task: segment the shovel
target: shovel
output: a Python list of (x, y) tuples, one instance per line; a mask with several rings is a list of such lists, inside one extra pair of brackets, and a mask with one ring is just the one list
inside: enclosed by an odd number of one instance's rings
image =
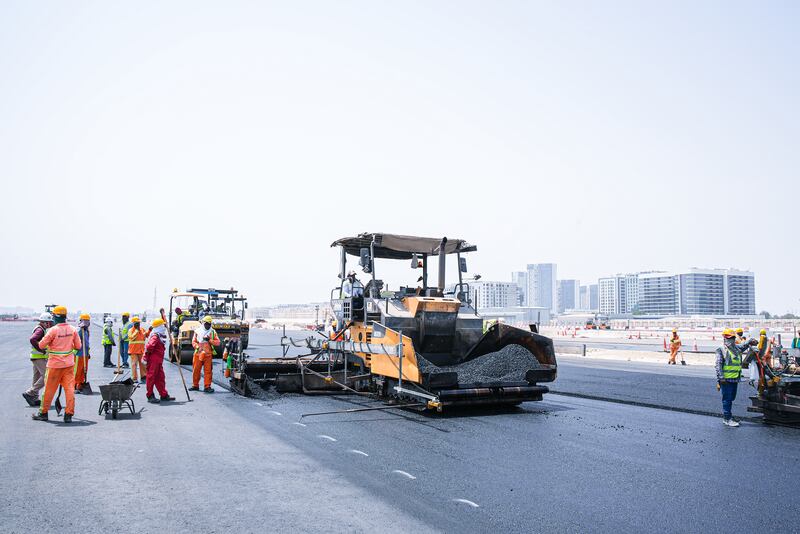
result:
[(81, 336), (82, 346), (82, 352), (84, 371), (84, 381), (79, 390), (81, 394), (87, 395), (91, 395), (93, 394), (90, 383), (88, 381), (88, 360), (87, 356), (86, 351), (85, 339), (82, 332)]
[(685, 366), (686, 365), (687, 365), (684, 359), (684, 356), (682, 350), (680, 354), (681, 356), (681, 365)]
[[(119, 336), (118, 355), (117, 367), (113, 374), (117, 375), (124, 373), (121, 369), (121, 359), (122, 337), (122, 331), (120, 328), (119, 332)], [(112, 336), (113, 338), (113, 334), (112, 332)]]
[(56, 400), (54, 404), (55, 405), (56, 413), (60, 416), (62, 409), (62, 405), (60, 401), (61, 391), (62, 393), (62, 386), (59, 386), (59, 388)]

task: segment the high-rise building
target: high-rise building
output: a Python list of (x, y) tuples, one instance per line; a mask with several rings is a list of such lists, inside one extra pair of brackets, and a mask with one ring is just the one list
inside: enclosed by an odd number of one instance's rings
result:
[(598, 284), (589, 284), (589, 305), (588, 310), (595, 311), (599, 310), (599, 291)]
[(486, 281), (481, 280), (477, 281), (471, 281), (469, 285), (472, 297), (477, 299), (476, 303), (477, 309), (494, 308), (508, 308), (518, 306), (518, 287), (516, 283), (512, 282)]
[(675, 273), (648, 273), (640, 275), (640, 309), (644, 314), (661, 315), (755, 315), (755, 300), (754, 277), (753, 272), (730, 269), (699, 269), (693, 268), (686, 271)]
[(585, 285), (580, 286), (579, 293), (579, 310), (589, 310), (590, 301), (589, 286)]
[(557, 280), (557, 309), (558, 313), (563, 313), (567, 310), (575, 310), (580, 308), (580, 285), (579, 280), (571, 279), (566, 280)]
[(549, 309), (552, 313), (556, 313), (557, 303), (557, 290), (556, 286), (557, 272), (556, 264), (552, 263), (527, 264), (527, 286), (526, 290), (527, 306), (542, 307)]
[(599, 288), (599, 312), (606, 315), (621, 314), (625, 314), (625, 303), (626, 301), (624, 288), (625, 286), (625, 277), (622, 275), (615, 275), (610, 277), (600, 278), (598, 282)]
[(523, 271), (517, 272), (512, 272), (512, 282), (516, 283), (518, 287), (518, 304), (516, 305), (523, 306), (528, 305), (526, 292), (528, 284), (527, 281), (527, 272)]

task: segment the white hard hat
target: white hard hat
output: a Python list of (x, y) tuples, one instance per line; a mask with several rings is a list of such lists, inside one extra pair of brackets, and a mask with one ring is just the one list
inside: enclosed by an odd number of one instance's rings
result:
[(109, 324), (113, 324), (113, 319), (111, 317), (107, 317), (105, 320), (105, 323)]
[(39, 319), (40, 322), (51, 322), (54, 320), (53, 319), (52, 315), (48, 312), (44, 312), (40, 314)]

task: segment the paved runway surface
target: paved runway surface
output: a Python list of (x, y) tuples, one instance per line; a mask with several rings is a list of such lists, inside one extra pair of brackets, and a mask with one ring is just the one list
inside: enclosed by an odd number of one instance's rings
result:
[[(0, 323), (0, 398), (4, 407), (0, 414), (1, 518), (6, 532), (258, 531), (487, 532), (665, 531), (704, 532), (724, 530), (798, 532), (797, 521), (777, 512), (781, 497), (795, 494), (799, 474), (794, 455), (800, 431), (746, 422), (737, 430), (722, 426), (720, 418), (550, 394), (545, 401), (502, 412), (484, 411), (472, 416), (427, 416), (405, 412), (368, 412), (299, 418), (304, 413), (377, 405), (373, 400), (350, 397), (271, 396), (261, 400), (240, 398), (219, 388), (214, 395), (194, 394), (194, 402), (157, 406), (145, 404), (142, 389), (134, 394), (140, 413), (113, 421), (96, 415), (100, 397), (78, 397), (75, 425), (33, 422), (21, 395), (31, 376), (25, 347), (32, 324)], [(702, 395), (718, 402), (717, 392), (696, 369), (660, 370), (636, 367), (635, 372), (564, 359), (555, 389), (582, 389), (610, 396), (626, 394), (626, 383), (671, 380), (698, 401)], [(93, 386), (111, 379), (112, 372), (101, 367), (99, 336), (95, 332), (90, 377)], [(253, 334), (253, 352), (266, 354), (275, 335), (257, 330)], [(166, 367), (169, 391), (181, 401), (185, 399), (175, 366)], [(606, 387), (598, 372), (632, 377)], [(657, 384), (632, 398), (656, 399)]]

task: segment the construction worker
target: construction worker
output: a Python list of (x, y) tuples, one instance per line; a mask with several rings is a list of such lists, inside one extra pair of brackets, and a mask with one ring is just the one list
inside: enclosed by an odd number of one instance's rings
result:
[(672, 333), (672, 337), (670, 340), (670, 355), (668, 363), (670, 365), (676, 365), (676, 357), (681, 347), (681, 341), (676, 328), (673, 328)]
[[(167, 331), (164, 319), (158, 318), (153, 321), (151, 328), (151, 332), (148, 337), (146, 343), (143, 358), (147, 373), (146, 382), (146, 394), (148, 402), (153, 403), (158, 403), (162, 401), (172, 401), (176, 399), (170, 396), (167, 391), (165, 383), (165, 376), (163, 368), (163, 363), (167, 339)], [(160, 399), (156, 398), (153, 392), (154, 387), (159, 391)]]
[(136, 316), (131, 319), (132, 326), (127, 330), (128, 344), (128, 355), (130, 359), (131, 375), (134, 382), (139, 380), (142, 384), (146, 382), (146, 367), (141, 359), (144, 353), (147, 336), (147, 332), (141, 327), (141, 322), (139, 317)]
[(364, 287), (360, 281), (356, 277), (356, 272), (351, 270), (348, 273), (342, 284), (342, 292), (343, 298), (361, 297), (364, 293)]
[(74, 350), (80, 350), (82, 346), (77, 330), (73, 326), (66, 324), (67, 310), (65, 306), (56, 306), (53, 311), (54, 326), (47, 331), (39, 344), (40, 351), (46, 349), (48, 358), (44, 392), (41, 405), (38, 412), (31, 417), (35, 420), (48, 421), (48, 412), (53, 398), (59, 386), (63, 388), (66, 396), (66, 406), (64, 418), (64, 423), (70, 423), (75, 410), (74, 379)]
[(128, 368), (129, 366), (128, 362), (129, 358), (129, 337), (128, 332), (131, 327), (130, 314), (129, 312), (123, 312), (122, 317), (122, 327), (119, 334), (120, 340), (120, 354), (123, 368)]
[(104, 360), (103, 367), (114, 367), (111, 358), (113, 348), (116, 344), (113, 333), (113, 320), (109, 317), (107, 317), (104, 324), (103, 331), (102, 343), (104, 351)]
[(792, 347), (795, 358), (800, 358), (800, 330), (798, 330), (797, 335), (793, 338), (791, 346)]
[(78, 330), (78, 334), (81, 341), (81, 349), (76, 351), (76, 355), (74, 368), (75, 384), (75, 392), (80, 394), (86, 381), (86, 372), (88, 368), (88, 361), (90, 357), (90, 340), (89, 336), (90, 320), (90, 315), (85, 313), (79, 316)]
[(744, 330), (742, 327), (738, 327), (735, 332), (736, 332), (736, 343), (741, 345), (747, 342), (747, 338), (744, 334)]
[(216, 332), (212, 327), (212, 316), (205, 316), (202, 321), (202, 324), (195, 329), (192, 340), (192, 344), (195, 350), (193, 360), (193, 385), (189, 390), (198, 391), (201, 371), (204, 373), (204, 392), (213, 394), (214, 390), (211, 386), (212, 380), (212, 357), (216, 353), (214, 347), (220, 346), (220, 340)]
[(732, 404), (736, 397), (738, 386), (742, 372), (742, 360), (749, 348), (749, 344), (737, 344), (736, 332), (728, 327), (723, 332), (723, 346), (716, 350), (716, 363), (717, 389), (722, 393), (723, 423), (731, 427), (739, 427), (739, 422), (732, 415)]
[(33, 369), (32, 386), (25, 392), (22, 395), (30, 406), (39, 406), (41, 403), (39, 398), (41, 390), (44, 386), (47, 362), (47, 353), (39, 348), (39, 344), (48, 329), (52, 327), (53, 323), (53, 319), (50, 313), (44, 312), (39, 317), (39, 323), (34, 329), (29, 339), (31, 347), (30, 357)]
[(179, 306), (174, 309), (176, 316), (172, 323), (171, 328), (173, 334), (177, 336), (179, 333), (180, 327), (186, 318), (191, 315), (187, 312), (183, 311)]

